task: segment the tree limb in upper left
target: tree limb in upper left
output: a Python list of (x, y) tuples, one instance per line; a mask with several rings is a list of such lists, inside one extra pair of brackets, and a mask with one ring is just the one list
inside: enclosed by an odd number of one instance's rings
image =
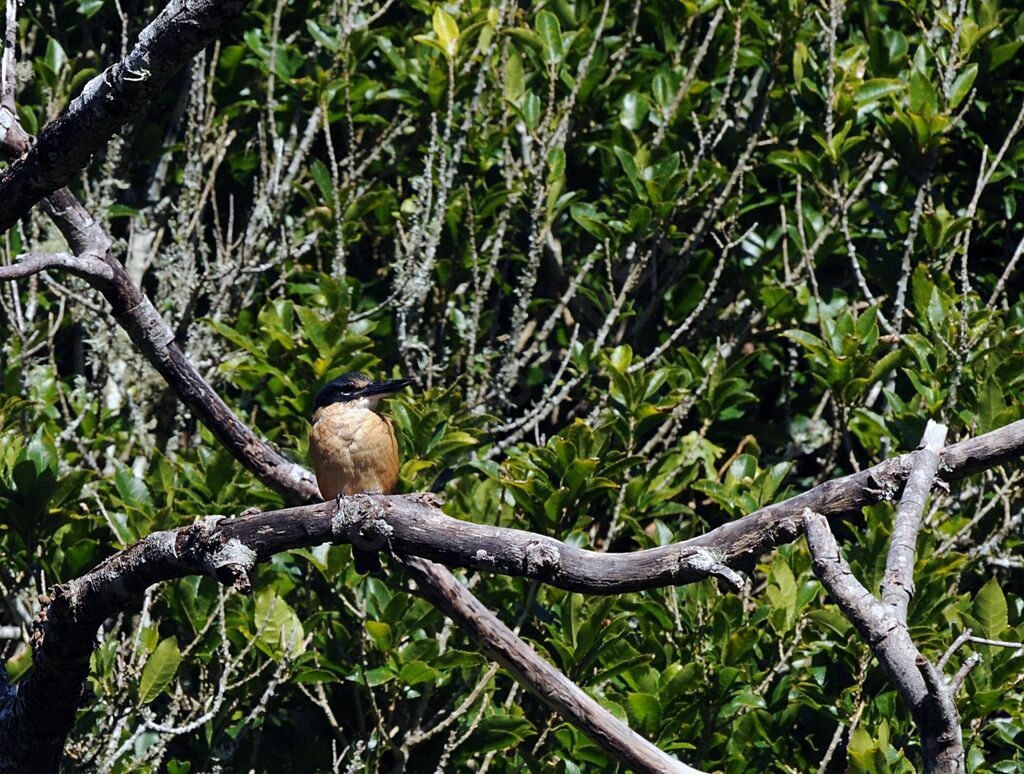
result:
[[(154, 21), (142, 30), (136, 44), (126, 57), (92, 79), (61, 115), (45, 127), (31, 148), (24, 132), (17, 132), (17, 142), (23, 155), (0, 174), (0, 234), (8, 229), (37, 203), (67, 185), (124, 124), (153, 98), (170, 78), (240, 15), (245, 6), (244, 0), (201, 0), (197, 2), (171, 0)], [(4, 141), (4, 121), (10, 123), (14, 113), (5, 105), (6, 118), (0, 117), (0, 142)]]

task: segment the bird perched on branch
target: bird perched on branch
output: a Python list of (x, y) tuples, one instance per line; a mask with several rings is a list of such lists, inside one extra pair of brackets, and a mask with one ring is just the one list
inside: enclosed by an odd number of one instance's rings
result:
[[(413, 383), (411, 379), (373, 381), (362, 373), (347, 373), (329, 382), (315, 397), (313, 423), (310, 435), (310, 458), (321, 494), (325, 500), (336, 498), (340, 501), (342, 496), (360, 494), (389, 494), (393, 492), (398, 479), (400, 465), (397, 441), (391, 421), (377, 412), (378, 401)], [(377, 551), (364, 550), (353, 545), (356, 571), (369, 572), (381, 568)]]

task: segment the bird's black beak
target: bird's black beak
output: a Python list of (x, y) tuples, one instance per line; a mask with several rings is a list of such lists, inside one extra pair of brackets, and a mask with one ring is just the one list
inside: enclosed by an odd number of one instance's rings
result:
[(393, 394), (406, 387), (414, 383), (413, 379), (404, 378), (400, 379), (386, 380), (372, 382), (357, 393), (358, 397), (366, 397), (377, 396), (381, 397)]

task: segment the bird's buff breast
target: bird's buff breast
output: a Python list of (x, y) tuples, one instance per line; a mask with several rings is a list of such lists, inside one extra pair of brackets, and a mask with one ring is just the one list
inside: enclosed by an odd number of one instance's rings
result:
[(392, 493), (397, 482), (399, 466), (397, 441), (390, 421), (370, 409), (347, 407), (343, 404), (333, 404), (320, 409), (315, 415), (310, 437), (310, 457), (322, 497), (328, 500), (340, 494), (348, 495), (366, 492)]

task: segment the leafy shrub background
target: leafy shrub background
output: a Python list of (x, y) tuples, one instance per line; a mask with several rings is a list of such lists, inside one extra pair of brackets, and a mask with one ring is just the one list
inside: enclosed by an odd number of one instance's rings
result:
[[(521, 7), (509, 4), (252, 3), (241, 25), (205, 54), (97, 159), (77, 184), (89, 208), (121, 240), (116, 249), (168, 319), (192, 358), (239, 413), (295, 459), (304, 461), (313, 393), (343, 370), (416, 375), (423, 389), (390, 401), (403, 450), (402, 491), (438, 490), (455, 517), (529, 529), (600, 550), (626, 551), (688, 538), (757, 508), (916, 445), (928, 417), (943, 418), (957, 438), (1021, 418), (1020, 184), (1024, 15), (1012, 3), (587, 2)], [(355, 575), (347, 546), (282, 554), (256, 572), (253, 597), (227, 596), (208, 578), (165, 584), (103, 631), (86, 704), (67, 751), (74, 766), (179, 772), (228, 768), (584, 769), (609, 765), (597, 749), (491, 666), (394, 572), (378, 579)], [(885, 676), (813, 578), (802, 541), (763, 558), (743, 595), (722, 594), (710, 583), (607, 598), (585, 597), (512, 578), (471, 576), (473, 591), (556, 665), (646, 737), (698, 767), (728, 771), (816, 769), (838, 732), (833, 769), (913, 771), (916, 733)], [(144, 535), (203, 515), (282, 506), (183, 411), (81, 282), (54, 275), (1, 289), (0, 503), (4, 624), (29, 620), (36, 594)], [(1022, 640), (1020, 471), (1014, 463), (935, 494), (921, 541), (911, 631), (926, 653), (939, 655), (965, 626), (988, 638)], [(38, 132), (159, 10), (143, 3), (84, 0), (20, 9), (19, 113), (27, 130)], [(960, 699), (970, 771), (1017, 771), (1022, 757), (1021, 653), (983, 645)], [(887, 503), (851, 516), (839, 534), (855, 569), (868, 586), (879, 583), (893, 510)], [(30, 249), (59, 249), (59, 237), (39, 214), (6, 235), (5, 260)], [(24, 644), (7, 643), (8, 671), (16, 679), (31, 663)]]

